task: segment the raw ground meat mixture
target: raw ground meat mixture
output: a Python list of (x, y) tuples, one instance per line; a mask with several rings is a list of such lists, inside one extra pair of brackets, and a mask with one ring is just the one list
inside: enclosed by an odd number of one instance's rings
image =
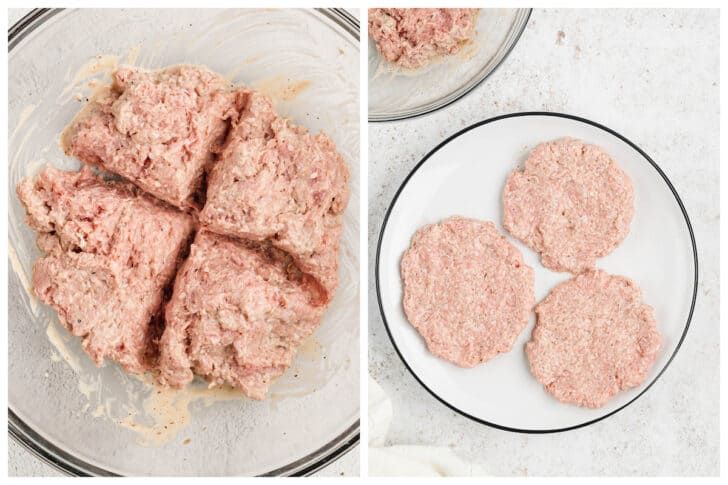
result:
[(601, 148), (573, 139), (565, 138), (555, 141), (538, 145), (530, 154), (525, 163), (525, 170), (515, 170), (508, 179), (503, 194), (504, 215), (503, 226), (514, 236), (541, 255), (542, 264), (549, 269), (577, 274), (595, 267), (597, 258), (605, 256), (617, 247), (627, 236), (633, 215), (633, 188), (629, 178)]
[(83, 162), (122, 176), (153, 195), (183, 209), (199, 203), (192, 198), (200, 187), (205, 167), (211, 162), (215, 148), (222, 143), (234, 105), (228, 83), (218, 75), (204, 68), (183, 65), (174, 66), (158, 71), (146, 71), (138, 68), (122, 67), (113, 73), (113, 85), (109, 88), (100, 90), (72, 122), (62, 136), (62, 145), (66, 153), (77, 157)]
[(641, 302), (641, 292), (635, 283), (627, 278), (598, 270), (584, 273), (556, 286), (536, 308), (537, 320), (531, 339), (525, 346), (533, 376), (543, 384), (546, 390), (560, 401), (595, 408), (605, 404), (621, 390), (640, 385), (655, 362), (660, 348), (661, 337), (657, 331), (652, 308)]
[(479, 9), (451, 8), (376, 8), (369, 9), (368, 18), (369, 34), (374, 41), (380, 54), (388, 61), (408, 69), (419, 69), (438, 57), (455, 54), (472, 38), (474, 31)]
[(82, 337), (83, 347), (98, 365), (105, 358), (117, 361), (127, 372), (140, 373), (153, 367), (155, 363), (150, 351), (157, 331), (149, 325), (158, 315), (165, 289), (173, 278), (180, 255), (186, 247), (193, 228), (193, 222), (190, 216), (168, 207), (141, 193), (131, 184), (120, 182), (105, 182), (85, 168), (78, 172), (63, 172), (48, 166), (39, 176), (23, 180), (17, 187), (17, 193), (27, 212), (29, 225), (38, 232), (38, 246), (46, 255), (35, 262), (33, 270), (33, 290), (40, 300), (58, 310), (59, 320), (72, 334)]
[(298, 347), (317, 327), (325, 307), (321, 303), (318, 287), (313, 279), (299, 270), (290, 256), (266, 243), (243, 242), (204, 231), (197, 235), (189, 256), (177, 276), (174, 294), (166, 309), (166, 327), (160, 346), (160, 366), (162, 379), (175, 386), (186, 385), (193, 377), (193, 372), (212, 383), (232, 383), (252, 398), (263, 399), (273, 378), (279, 376), (289, 367)]
[(200, 216), (202, 224), (217, 233), (255, 240), (270, 240), (272, 244), (292, 255), (302, 270), (317, 277), (330, 297), (337, 284), (336, 266), (342, 216), (349, 197), (348, 183), (349, 171), (332, 141), (323, 133), (313, 136), (305, 129), (277, 116), (269, 98), (249, 90), (241, 90), (236, 94), (240, 118), (233, 121), (231, 130), (221, 154), (208, 179), (207, 202)]
[[(157, 71), (123, 67), (113, 73), (114, 85), (100, 90), (63, 133), (62, 146), (68, 154), (134, 182), (105, 182), (87, 167), (78, 172), (62, 172), (49, 167), (39, 177), (23, 180), (16, 189), (28, 215), (28, 224), (38, 232), (38, 247), (47, 254), (34, 265), (33, 290), (41, 300), (57, 309), (62, 323), (82, 339), (86, 350), (99, 365), (105, 357), (120, 363), (127, 372), (140, 373), (153, 369), (162, 384), (184, 386), (197, 374), (213, 384), (230, 384), (256, 399), (263, 399), (272, 381), (288, 369), (300, 343), (316, 329), (337, 285), (338, 255), (343, 213), (349, 199), (349, 169), (326, 134), (313, 135), (276, 114), (271, 99), (245, 88), (234, 89), (207, 68), (176, 66)], [(173, 279), (175, 285), (166, 305), (164, 296)]]
[(423, 337), (432, 353), (462, 367), (473, 367), (511, 349), (518, 336), (528, 323), (535, 300), (534, 291), (534, 271), (524, 264), (521, 253), (500, 234), (493, 223), (457, 217), (451, 217), (437, 224), (425, 226), (415, 234), (411, 246), (404, 254), (401, 264), (404, 293), (403, 305), (407, 318)]

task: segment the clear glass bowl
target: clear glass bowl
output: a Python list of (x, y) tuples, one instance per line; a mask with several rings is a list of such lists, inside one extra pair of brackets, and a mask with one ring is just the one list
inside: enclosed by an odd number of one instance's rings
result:
[[(9, 434), (52, 465), (69, 474), (128, 475), (287, 475), (312, 473), (357, 445), (359, 434), (359, 22), (341, 10), (137, 10), (35, 10), (9, 31), (9, 263)], [(97, 369), (81, 350), (79, 341), (59, 326), (55, 312), (29, 295), (31, 266), (39, 254), (14, 189), (20, 179), (38, 172), (46, 162), (65, 169), (78, 168), (78, 162), (63, 155), (58, 145), (58, 135), (110, 67), (126, 61), (151, 69), (179, 63), (203, 64), (230, 77), (235, 84), (246, 84), (268, 92), (275, 98), (278, 111), (315, 132), (323, 128), (331, 136), (349, 164), (352, 175), (352, 197), (346, 213), (341, 255), (340, 288), (320, 327), (301, 350), (290, 370), (275, 383), (268, 398), (258, 403), (231, 392), (208, 390), (203, 382), (196, 382), (183, 393), (161, 392), (110, 363)]]
[(515, 46), (527, 24), (532, 9), (482, 8), (480, 12), (472, 43), (464, 47), (459, 53), (417, 70), (402, 70), (384, 60), (380, 55), (373, 40), (369, 38), (368, 74), (369, 94), (368, 119), (374, 122), (401, 120), (426, 114), (444, 107), (463, 97), (493, 73)]

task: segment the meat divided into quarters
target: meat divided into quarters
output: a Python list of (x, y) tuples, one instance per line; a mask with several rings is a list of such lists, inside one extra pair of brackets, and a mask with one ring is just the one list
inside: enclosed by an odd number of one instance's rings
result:
[[(46, 255), (34, 264), (33, 288), (39, 299), (55, 308), (63, 325), (82, 338), (84, 347), (98, 365), (107, 357), (131, 373), (155, 372), (161, 383), (181, 388), (197, 375), (213, 384), (229, 384), (255, 399), (264, 398), (273, 380), (288, 369), (300, 343), (317, 328), (337, 286), (338, 255), (343, 213), (349, 198), (349, 170), (332, 141), (324, 134), (312, 135), (276, 113), (270, 98), (245, 88), (233, 90), (221, 77), (199, 66), (174, 66), (156, 72), (123, 67), (113, 73), (113, 86), (100, 89), (62, 134), (63, 149), (87, 165), (79, 172), (62, 172), (49, 167), (36, 178), (23, 180), (16, 189), (28, 215), (28, 224), (38, 232), (38, 246)], [(129, 180), (109, 182), (91, 173), (90, 164)]]

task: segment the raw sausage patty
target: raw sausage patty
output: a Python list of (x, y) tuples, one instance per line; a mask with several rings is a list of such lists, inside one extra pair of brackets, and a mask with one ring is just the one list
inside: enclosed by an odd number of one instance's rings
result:
[(411, 246), (402, 257), (401, 270), (404, 286), (404, 308), (408, 319), (424, 338), (431, 352), (462, 367), (473, 367), (511, 349), (517, 337), (529, 321), (530, 311), (535, 301), (533, 269), (524, 264), (521, 253), (500, 234), (493, 223), (457, 217), (452, 217), (439, 223), (424, 227), (415, 234)]
[(479, 9), (451, 8), (377, 8), (369, 10), (369, 34), (375, 42), (380, 53), (387, 61), (392, 62), (403, 68), (414, 69), (420, 68), (438, 56), (454, 54), (472, 37)]
[(585, 273), (560, 284), (536, 307), (537, 321), (531, 340), (525, 345), (532, 373), (548, 392), (561, 401), (594, 408), (602, 406), (621, 390), (641, 385), (657, 357), (661, 339), (656, 327), (652, 307), (641, 302), (641, 292), (634, 282), (622, 276), (615, 276), (599, 270)]
[(514, 171), (507, 181), (503, 195), (504, 212), (503, 225), (514, 236), (539, 253), (543, 266), (556, 271), (566, 271), (577, 274), (595, 267), (596, 259), (606, 255), (618, 246), (628, 234), (633, 214), (633, 189), (630, 179), (603, 149), (578, 140), (567, 138), (539, 145), (532, 151), (525, 163), (525, 169)]

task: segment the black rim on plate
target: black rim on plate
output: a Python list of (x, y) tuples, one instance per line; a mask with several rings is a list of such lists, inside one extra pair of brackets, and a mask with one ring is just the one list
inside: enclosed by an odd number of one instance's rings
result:
[[(633, 403), (648, 391), (670, 365), (678, 352), (687, 334), (691, 321), (696, 303), (698, 284), (698, 259), (697, 248), (693, 230), (689, 217), (682, 201), (673, 185), (663, 171), (641, 148), (619, 133), (596, 122), (577, 116), (553, 112), (521, 112), (498, 116), (481, 121), (467, 127), (448, 137), (422, 158), (407, 176), (397, 190), (388, 208), (383, 221), (378, 241), (375, 262), (375, 282), (377, 299), (381, 317), (390, 340), (398, 355), (410, 373), (421, 386), (440, 402), (452, 410), (476, 422), (495, 428), (506, 431), (531, 434), (541, 434), (561, 432), (577, 429), (596, 423), (617, 413)], [(501, 425), (484, 420), (467, 413), (452, 405), (437, 394), (425, 384), (410, 366), (399, 349), (390, 329), (385, 313), (382, 301), (380, 279), (380, 258), (382, 244), (389, 217), (401, 193), (409, 181), (419, 169), (429, 158), (454, 139), (475, 128), (504, 119), (528, 116), (548, 116), (573, 120), (598, 128), (620, 139), (641, 155), (656, 171), (667, 185), (674, 197), (683, 215), (690, 237), (693, 255), (694, 273), (693, 290), (690, 307), (684, 329), (675, 349), (664, 366), (655, 377), (637, 396), (618, 408), (600, 417), (572, 426), (554, 429), (536, 430), (515, 428)]]
[[(10, 436), (32, 454), (59, 471), (68, 475), (85, 476), (97, 475), (102, 476), (117, 476), (117, 474), (88, 463), (66, 452), (47, 440), (39, 433), (28, 425), (8, 406), (8, 431)], [(287, 475), (292, 476), (308, 476), (332, 463), (357, 446), (360, 439), (360, 420), (358, 419), (338, 436), (315, 451), (284, 466), (263, 474), (265, 476)], [(21, 41), (48, 20), (65, 9), (40, 8), (32, 10), (13, 25), (8, 31), (8, 52), (18, 45)], [(346, 10), (340, 8), (326, 9), (315, 9), (328, 19), (336, 23), (359, 42), (359, 21)]]
[(451, 93), (446, 97), (444, 102), (436, 103), (423, 111), (419, 112), (398, 114), (374, 118), (368, 117), (369, 123), (380, 123), (412, 119), (427, 115), (449, 106), (465, 97), (479, 86), (499, 69), (512, 52), (518, 43), (530, 20), (533, 10), (532, 8), (522, 9), (525, 10), (525, 19), (522, 26), (514, 33), (514, 38), (512, 43), (504, 53), (501, 59), (495, 65), (492, 70), (476, 82), (459, 93), (455, 92), (457, 94), (450, 99)]

